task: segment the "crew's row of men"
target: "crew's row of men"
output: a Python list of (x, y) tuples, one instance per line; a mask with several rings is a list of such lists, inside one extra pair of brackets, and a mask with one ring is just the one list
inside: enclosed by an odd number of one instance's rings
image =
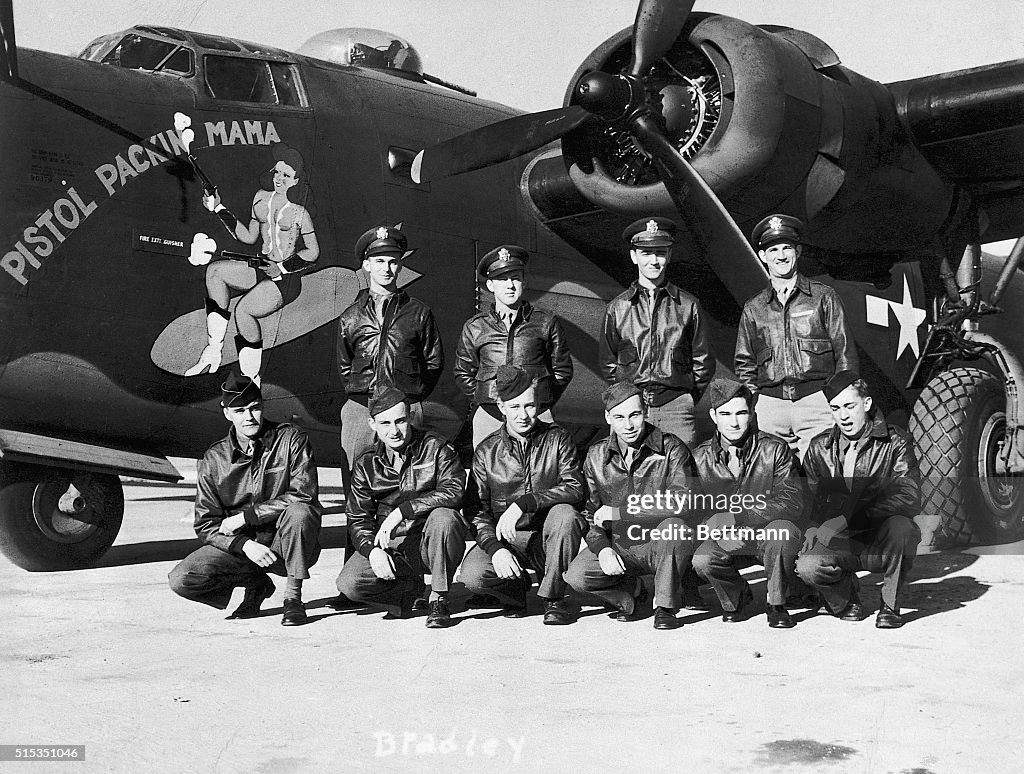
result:
[[(574, 618), (565, 600), (567, 585), (600, 598), (625, 622), (642, 616), (647, 598), (645, 578), (653, 577), (654, 628), (676, 628), (686, 572), (692, 567), (714, 588), (728, 622), (748, 615), (752, 592), (738, 570), (744, 562), (759, 561), (766, 569), (769, 626), (793, 627), (786, 599), (815, 593), (831, 613), (845, 620), (863, 619), (855, 572), (864, 569), (883, 573), (882, 602), (875, 622), (881, 629), (901, 626), (899, 595), (920, 538), (913, 520), (921, 501), (915, 461), (906, 435), (875, 413), (866, 384), (853, 371), (840, 372), (823, 386), (836, 425), (814, 438), (804, 461), (807, 489), (787, 443), (758, 429), (753, 411), (757, 396), (741, 383), (717, 379), (709, 395), (716, 434), (692, 453), (683, 441), (649, 423), (642, 390), (630, 382), (612, 384), (602, 396), (611, 433), (589, 449), (582, 467), (570, 436), (556, 425), (541, 420), (537, 381), (521, 368), (501, 366), (494, 382), (503, 423), (476, 447), (469, 489), (455, 450), (444, 438), (414, 426), (409, 398), (394, 386), (378, 390), (368, 403), (368, 423), (377, 441), (355, 461), (347, 507), (349, 532), (355, 552), (338, 575), (336, 606), (372, 603), (403, 617), (416, 608), (424, 574), (430, 574), (427, 627), (450, 625), (447, 597), (460, 562), (462, 582), (472, 591), (495, 598), (510, 618), (525, 615), (530, 569), (537, 573), (546, 624), (570, 624)], [(287, 575), (283, 623), (290, 626), (306, 621), (300, 586), (318, 557), (320, 521), (316, 475), (308, 440), (298, 427), (264, 421), (259, 386), (233, 377), (223, 387), (224, 414), (233, 424), (226, 438), (209, 449), (198, 470), (196, 532), (206, 543), (171, 571), (171, 588), (184, 597), (225, 609), (235, 586), (245, 586), (244, 599), (232, 617), (252, 618), (275, 589), (266, 571)], [(730, 506), (709, 515), (702, 493)], [(464, 554), (472, 518), (477, 545)], [(700, 523), (711, 536), (698, 541)]]
[[(758, 394), (757, 413), (762, 428), (787, 440), (803, 456), (811, 437), (831, 426), (831, 415), (821, 389), (826, 379), (840, 371), (858, 369), (855, 348), (838, 295), (828, 286), (801, 276), (796, 268), (801, 248), (801, 221), (788, 215), (771, 215), (756, 225), (751, 236), (769, 276), (768, 287), (745, 304), (737, 335), (735, 370), (739, 379)], [(649, 423), (695, 446), (694, 408), (715, 375), (716, 362), (709, 345), (708, 326), (697, 299), (666, 279), (677, 227), (671, 220), (654, 216), (636, 221), (622, 233), (638, 275), (636, 281), (608, 304), (598, 338), (600, 368), (607, 384), (630, 380), (640, 389)], [(401, 230), (384, 226), (365, 232), (354, 248), (370, 284), (340, 316), (337, 339), (337, 365), (349, 399), (341, 411), (342, 474), (346, 481), (357, 454), (373, 440), (367, 421), (369, 398), (380, 385), (394, 385), (409, 397), (414, 425), (422, 423), (422, 401), (431, 394), (445, 366), (440, 334), (429, 306), (400, 290), (399, 278), (409, 245)], [(477, 272), (494, 298), (494, 307), (466, 321), (456, 348), (455, 379), (476, 410), (472, 416), (473, 448), (502, 424), (494, 378), (501, 365), (519, 366), (534, 379), (545, 422), (573, 376), (573, 363), (562, 325), (554, 314), (533, 306), (523, 297), (530, 254), (521, 247), (506, 244), (484, 255)]]

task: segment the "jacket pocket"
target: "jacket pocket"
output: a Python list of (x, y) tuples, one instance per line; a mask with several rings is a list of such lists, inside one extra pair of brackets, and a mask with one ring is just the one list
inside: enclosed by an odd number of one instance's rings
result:
[(632, 342), (624, 341), (620, 344), (617, 355), (617, 365), (620, 373), (618, 375), (620, 379), (634, 375), (636, 371), (639, 358), (638, 352), (635, 346)]
[(397, 355), (394, 361), (394, 376), (395, 386), (410, 395), (418, 395), (422, 389), (421, 370), (421, 364), (416, 360), (407, 356)]
[(804, 377), (821, 378), (830, 376), (834, 370), (835, 360), (830, 339), (814, 338), (799, 338), (797, 341), (800, 352), (801, 364)]
[(345, 386), (348, 393), (360, 393), (369, 391), (369, 387), (373, 376), (373, 365), (369, 358), (361, 356), (356, 356), (352, 361), (349, 377)]

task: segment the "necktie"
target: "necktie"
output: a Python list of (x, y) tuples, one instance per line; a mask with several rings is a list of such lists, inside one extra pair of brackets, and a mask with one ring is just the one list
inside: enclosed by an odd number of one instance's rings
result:
[(632, 467), (633, 460), (635, 456), (635, 450), (631, 447), (627, 447), (624, 456), (625, 463), (627, 471), (628, 469), (629, 471)]
[(855, 471), (855, 466), (857, 457), (858, 445), (858, 440), (850, 441), (849, 446), (845, 454), (843, 464), (843, 476), (847, 479), (848, 483), (852, 483)]
[(378, 322), (383, 322), (384, 318), (384, 311), (389, 297), (381, 294), (374, 294), (373, 299), (375, 312)]
[(741, 471), (741, 463), (738, 449), (734, 446), (728, 446), (728, 453), (729, 457), (728, 462), (728, 467), (734, 478), (739, 478)]

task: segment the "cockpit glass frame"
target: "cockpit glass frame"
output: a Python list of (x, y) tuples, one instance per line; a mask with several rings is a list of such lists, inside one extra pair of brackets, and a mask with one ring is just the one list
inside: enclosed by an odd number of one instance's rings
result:
[[(193, 51), (183, 42), (176, 43), (160, 38), (152, 37), (133, 31), (124, 35), (116, 45), (100, 59), (101, 63), (114, 65), (127, 69), (134, 69), (179, 77), (191, 77), (195, 75), (195, 57)], [(97, 50), (89, 51), (90, 46), (82, 53), (86, 59), (90, 53), (95, 54)]]

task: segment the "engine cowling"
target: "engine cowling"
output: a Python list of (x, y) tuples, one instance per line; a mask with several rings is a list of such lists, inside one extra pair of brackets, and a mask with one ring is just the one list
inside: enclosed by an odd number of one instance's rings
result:
[[(780, 211), (798, 216), (808, 224), (808, 242), (823, 249), (847, 252), (898, 251), (926, 247), (947, 220), (955, 203), (955, 185), (941, 177), (916, 148), (899, 121), (893, 96), (885, 86), (846, 69), (827, 45), (809, 34), (786, 28), (759, 27), (721, 15), (692, 14), (675, 45), (654, 67), (648, 85), (659, 92), (669, 138), (717, 194), (745, 232), (767, 212)], [(633, 218), (656, 212), (672, 217), (678, 214), (653, 165), (623, 128), (596, 122), (566, 135), (561, 142), (567, 177), (589, 204)], [(619, 73), (630, 59), (630, 30), (624, 30), (601, 45), (585, 60), (569, 83), (575, 84), (589, 70)], [(534, 164), (524, 182), (533, 204), (544, 214), (552, 205), (542, 193), (566, 188), (562, 182), (532, 176), (557, 174), (551, 164)], [(565, 196), (558, 201), (559, 217), (565, 217)]]

